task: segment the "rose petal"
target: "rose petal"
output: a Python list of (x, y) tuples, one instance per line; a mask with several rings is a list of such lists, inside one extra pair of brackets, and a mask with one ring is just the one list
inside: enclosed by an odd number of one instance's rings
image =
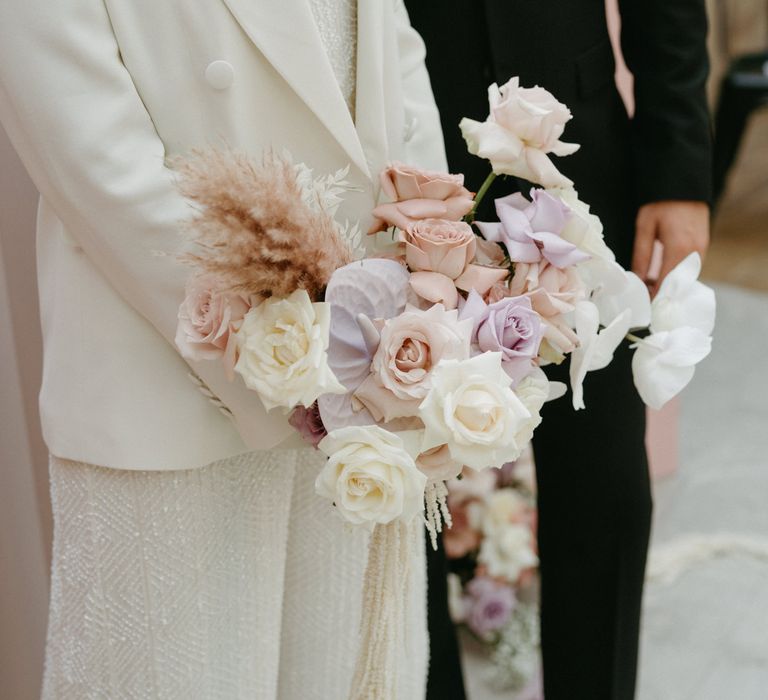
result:
[(474, 264), (469, 264), (464, 271), (455, 281), (455, 286), (464, 291), (469, 291), (473, 289), (478, 292), (481, 296), (486, 294), (495, 284), (501, 282), (509, 275), (509, 271), (505, 268), (488, 267)]
[(457, 308), (458, 302), (458, 293), (454, 282), (449, 277), (436, 272), (420, 271), (411, 273), (409, 281), (411, 287), (416, 294), (426, 300), (435, 303), (441, 303), (449, 310)]

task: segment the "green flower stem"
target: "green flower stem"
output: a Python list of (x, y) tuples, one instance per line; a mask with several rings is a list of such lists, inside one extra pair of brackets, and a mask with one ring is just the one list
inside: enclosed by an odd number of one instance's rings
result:
[(497, 176), (493, 171), (491, 171), (481, 186), (475, 197), (474, 203), (472, 208), (465, 218), (466, 222), (471, 224), (474, 221), (476, 212), (485, 195)]
[(630, 333), (627, 333), (625, 337), (631, 342), (636, 343), (642, 343), (643, 339)]

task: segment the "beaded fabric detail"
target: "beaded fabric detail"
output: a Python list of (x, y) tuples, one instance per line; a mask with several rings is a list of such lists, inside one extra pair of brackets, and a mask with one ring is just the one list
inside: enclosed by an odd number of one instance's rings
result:
[(310, 5), (320, 36), (343, 96), (354, 119), (355, 110), (357, 37), (357, 0), (310, 0)]
[[(368, 556), (368, 533), (349, 527), (315, 491), (313, 483), (326, 458), (312, 449), (282, 450), (242, 454), (196, 469), (172, 471), (128, 471), (51, 458), (51, 491), (54, 520), (54, 542), (47, 656), (43, 700), (92, 700), (110, 698), (129, 700), (323, 700), (348, 697), (360, 636), (363, 579)], [(400, 646), (398, 698), (422, 698), (427, 660), (424, 543), (421, 538), (408, 568), (412, 573), (402, 591), (407, 592), (406, 645)]]

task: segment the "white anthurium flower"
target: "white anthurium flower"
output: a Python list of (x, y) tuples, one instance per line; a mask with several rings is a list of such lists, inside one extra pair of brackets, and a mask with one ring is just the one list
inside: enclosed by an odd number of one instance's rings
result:
[(651, 306), (651, 330), (654, 334), (663, 331), (670, 331), (683, 327), (692, 327), (698, 329), (705, 335), (711, 335), (714, 327), (716, 308), (715, 291), (698, 281), (701, 268), (701, 259), (698, 253), (693, 252), (672, 270), (663, 281)]
[(318, 447), (330, 458), (316, 479), (315, 487), (318, 494), (333, 502), (339, 515), (352, 524), (372, 528), (377, 524), (385, 524), (398, 520), (408, 522), (423, 511), (426, 476), (422, 474), (400, 437), (376, 425), (364, 426), (350, 426), (334, 430), (321, 441)]
[(486, 352), (465, 360), (442, 360), (433, 371), (432, 388), (418, 410), (425, 427), (422, 453), (440, 445), (446, 445), (453, 460), (477, 470), (498, 466), (517, 459), (523, 446), (517, 443), (516, 437), (531, 414), (510, 387), (511, 379), (502, 367), (501, 353)]
[(647, 286), (636, 274), (625, 270), (616, 261), (593, 258), (577, 266), (578, 273), (591, 293), (590, 301), (598, 307), (600, 324), (607, 327), (626, 309), (631, 310), (631, 328), (645, 328), (651, 323), (651, 301)]
[(635, 386), (644, 402), (652, 408), (658, 410), (681, 391), (691, 380), (694, 375), (695, 365), (704, 359), (711, 351), (711, 337), (697, 328), (685, 326), (668, 331), (660, 331), (649, 336), (634, 344), (635, 352), (632, 362), (632, 367)]
[(604, 368), (611, 362), (614, 352), (630, 329), (632, 313), (629, 309), (625, 309), (606, 327), (600, 330), (599, 312), (595, 304), (586, 300), (577, 304), (574, 314), (574, 322), (579, 345), (571, 354), (570, 374), (571, 388), (573, 396), (573, 407), (577, 410), (585, 408), (583, 396), (583, 383), (587, 373)]

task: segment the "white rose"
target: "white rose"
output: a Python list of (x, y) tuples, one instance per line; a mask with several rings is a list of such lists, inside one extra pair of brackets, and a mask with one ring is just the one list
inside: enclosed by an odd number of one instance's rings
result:
[(352, 426), (334, 430), (319, 443), (319, 448), (330, 457), (315, 482), (316, 492), (334, 503), (339, 514), (350, 523), (372, 527), (377, 524), (386, 524), (398, 519), (407, 522), (423, 511), (426, 478), (417, 468), (413, 458), (406, 450), (403, 441), (396, 435), (377, 426)]
[(517, 176), (546, 187), (570, 187), (573, 183), (556, 169), (546, 154), (551, 152), (559, 156), (569, 155), (579, 149), (578, 145), (565, 143), (559, 140), (566, 124), (571, 118), (570, 110), (542, 87), (520, 88), (519, 78), (514, 77), (500, 88), (494, 83), (488, 90), (490, 113), (485, 123), (465, 118), (460, 121), (460, 128), (471, 154), (490, 160), (494, 173)]
[(632, 362), (632, 367), (635, 386), (644, 402), (650, 407), (658, 410), (668, 401), (680, 392), (693, 378), (695, 365), (706, 357), (711, 349), (711, 338), (699, 329), (690, 327), (681, 327), (673, 330), (654, 333), (634, 345), (635, 351)]
[(281, 299), (268, 299), (250, 310), (245, 316), (241, 327), (237, 333), (239, 356), (235, 369), (243, 378), (247, 386), (258, 393), (267, 411), (277, 406), (290, 409), (300, 404), (309, 408), (322, 393), (346, 393), (346, 389), (336, 378), (328, 365), (327, 354), (329, 340), (330, 306), (325, 303), (312, 303), (306, 290), (297, 290), (288, 297)]
[(519, 577), (522, 572), (538, 564), (538, 559), (533, 549), (532, 538), (530, 528), (523, 524), (507, 524), (489, 532), (483, 540), (478, 557), (478, 561), (486, 566), (490, 576), (499, 577), (514, 583)]
[(698, 253), (692, 253), (681, 262), (667, 275), (651, 305), (651, 332), (671, 331), (684, 326), (696, 328), (706, 335), (711, 335), (714, 327), (716, 306), (714, 291), (697, 280), (701, 270), (701, 260)]
[(502, 488), (491, 494), (487, 501), (482, 524), (483, 532), (487, 535), (509, 524), (518, 523), (523, 519), (528, 509), (527, 501), (516, 491), (510, 488)]
[(559, 198), (572, 212), (560, 234), (563, 239), (575, 245), (581, 250), (593, 257), (608, 260), (615, 260), (615, 256), (604, 240), (602, 223), (598, 216), (590, 212), (589, 205), (580, 200), (576, 191), (571, 188), (552, 188), (549, 193)]
[(422, 452), (446, 443), (453, 460), (475, 469), (497, 466), (516, 459), (520, 451), (516, 436), (523, 421), (530, 418), (530, 414), (510, 388), (511, 378), (502, 368), (501, 353), (486, 352), (466, 360), (443, 360), (433, 371), (432, 388), (418, 409), (425, 426), (425, 431)]

